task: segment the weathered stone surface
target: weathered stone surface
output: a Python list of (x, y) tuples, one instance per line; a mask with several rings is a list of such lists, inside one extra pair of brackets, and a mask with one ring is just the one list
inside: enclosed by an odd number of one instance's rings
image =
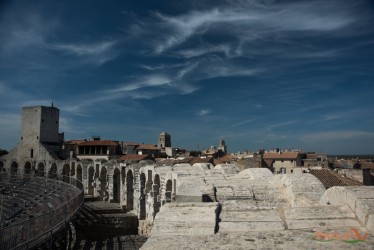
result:
[(317, 178), (310, 174), (282, 174), (274, 178), (274, 182), (280, 184), (284, 189), (284, 193), (289, 199), (292, 206), (311, 206), (319, 204), (320, 198), (326, 190), (321, 182)]
[(359, 227), (361, 226), (359, 222), (355, 219), (347, 218), (336, 219), (320, 218), (322, 219), (318, 219), (298, 220), (286, 219), (287, 227), (290, 230), (297, 229), (318, 228), (324, 228), (343, 227), (347, 227), (345, 228), (354, 227)]
[(370, 214), (374, 214), (374, 199), (357, 199), (356, 202), (355, 212), (360, 222), (364, 225), (366, 225), (367, 219), (367, 218), (369, 215)]
[(294, 207), (285, 209), (285, 217), (288, 229), (316, 228), (323, 227), (348, 227), (350, 226), (357, 227), (361, 226), (355, 218), (355, 215), (352, 211), (348, 206), (344, 205), (345, 206), (326, 206), (304, 207)]
[(333, 187), (327, 190), (322, 197), (320, 201), (321, 204), (329, 204), (333, 205), (338, 204), (347, 204), (354, 212), (361, 223), (366, 226), (369, 230), (373, 230), (372, 222), (369, 219), (371, 214), (374, 214), (374, 186), (350, 186), (348, 187)]
[(355, 215), (351, 209), (347, 206), (316, 206), (312, 207), (290, 207), (285, 209), (285, 218), (288, 219), (302, 220), (315, 219), (325, 218), (325, 219), (348, 218), (355, 218)]
[(224, 221), (219, 224), (219, 232), (224, 233), (239, 232), (260, 231), (268, 231), (269, 229), (274, 230), (284, 230), (285, 228), (282, 222), (278, 221), (246, 221), (238, 223), (239, 222), (228, 222)]
[[(320, 232), (324, 232), (331, 235), (338, 235), (351, 234), (352, 232), (349, 228), (333, 229), (326, 228), (321, 231), (311, 229), (303, 230), (292, 230), (278, 231), (256, 232), (234, 233), (220, 233), (209, 236), (192, 236), (188, 235), (172, 236), (168, 236), (150, 237), (141, 249), (145, 250), (162, 249), (182, 249), (186, 250), (197, 249), (231, 249), (235, 250), (260, 249), (309, 249), (313, 250), (328, 249), (373, 249), (374, 241), (374, 236), (368, 232), (367, 238), (363, 241), (356, 243), (348, 243), (341, 240), (319, 241), (314, 238)], [(357, 228), (361, 236), (366, 232), (365, 229)]]
[(367, 219), (366, 228), (372, 232), (374, 232), (374, 213), (370, 213), (372, 214), (369, 214)]
[(214, 232), (216, 217), (215, 211), (217, 207), (217, 203), (173, 203), (171, 204), (167, 204), (163, 206), (161, 212), (158, 213), (154, 221), (154, 225), (151, 232), (151, 236), (166, 235), (210, 235), (214, 234)]
[(267, 209), (269, 210), (257, 210), (237, 211), (223, 210), (221, 213), (220, 217), (222, 222), (251, 222), (249, 221), (258, 222), (268, 222), (275, 221), (280, 222), (282, 221), (279, 214), (277, 210), (271, 209)]

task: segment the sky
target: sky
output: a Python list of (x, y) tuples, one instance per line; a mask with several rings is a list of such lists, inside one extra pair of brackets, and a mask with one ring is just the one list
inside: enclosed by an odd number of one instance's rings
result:
[(217, 145), (223, 137), (230, 152), (275, 148), (296, 149), (331, 154), (374, 154), (374, 2), (361, 0), (280, 1), (272, 0), (193, 0), (101, 1), (1, 0), (0, 8), (0, 147), (9, 150), (19, 142), (21, 107), (28, 106), (53, 105), (60, 109), (60, 131), (65, 133), (65, 140), (90, 138), (95, 134), (104, 139), (156, 144), (159, 134), (165, 130), (171, 135), (172, 146), (198, 150)]

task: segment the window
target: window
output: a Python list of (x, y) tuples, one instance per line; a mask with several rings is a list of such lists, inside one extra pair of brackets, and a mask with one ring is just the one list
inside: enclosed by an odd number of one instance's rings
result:
[(34, 153), (33, 149), (30, 149), (30, 158), (33, 158), (33, 151)]

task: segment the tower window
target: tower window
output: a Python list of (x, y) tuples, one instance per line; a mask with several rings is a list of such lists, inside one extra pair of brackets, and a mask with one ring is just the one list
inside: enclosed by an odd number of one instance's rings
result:
[(34, 152), (32, 148), (30, 151), (30, 158), (33, 158), (33, 152)]

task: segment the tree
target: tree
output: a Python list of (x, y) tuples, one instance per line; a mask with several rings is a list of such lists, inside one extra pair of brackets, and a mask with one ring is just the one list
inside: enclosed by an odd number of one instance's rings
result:
[(8, 151), (4, 150), (0, 148), (0, 156), (8, 154)]

